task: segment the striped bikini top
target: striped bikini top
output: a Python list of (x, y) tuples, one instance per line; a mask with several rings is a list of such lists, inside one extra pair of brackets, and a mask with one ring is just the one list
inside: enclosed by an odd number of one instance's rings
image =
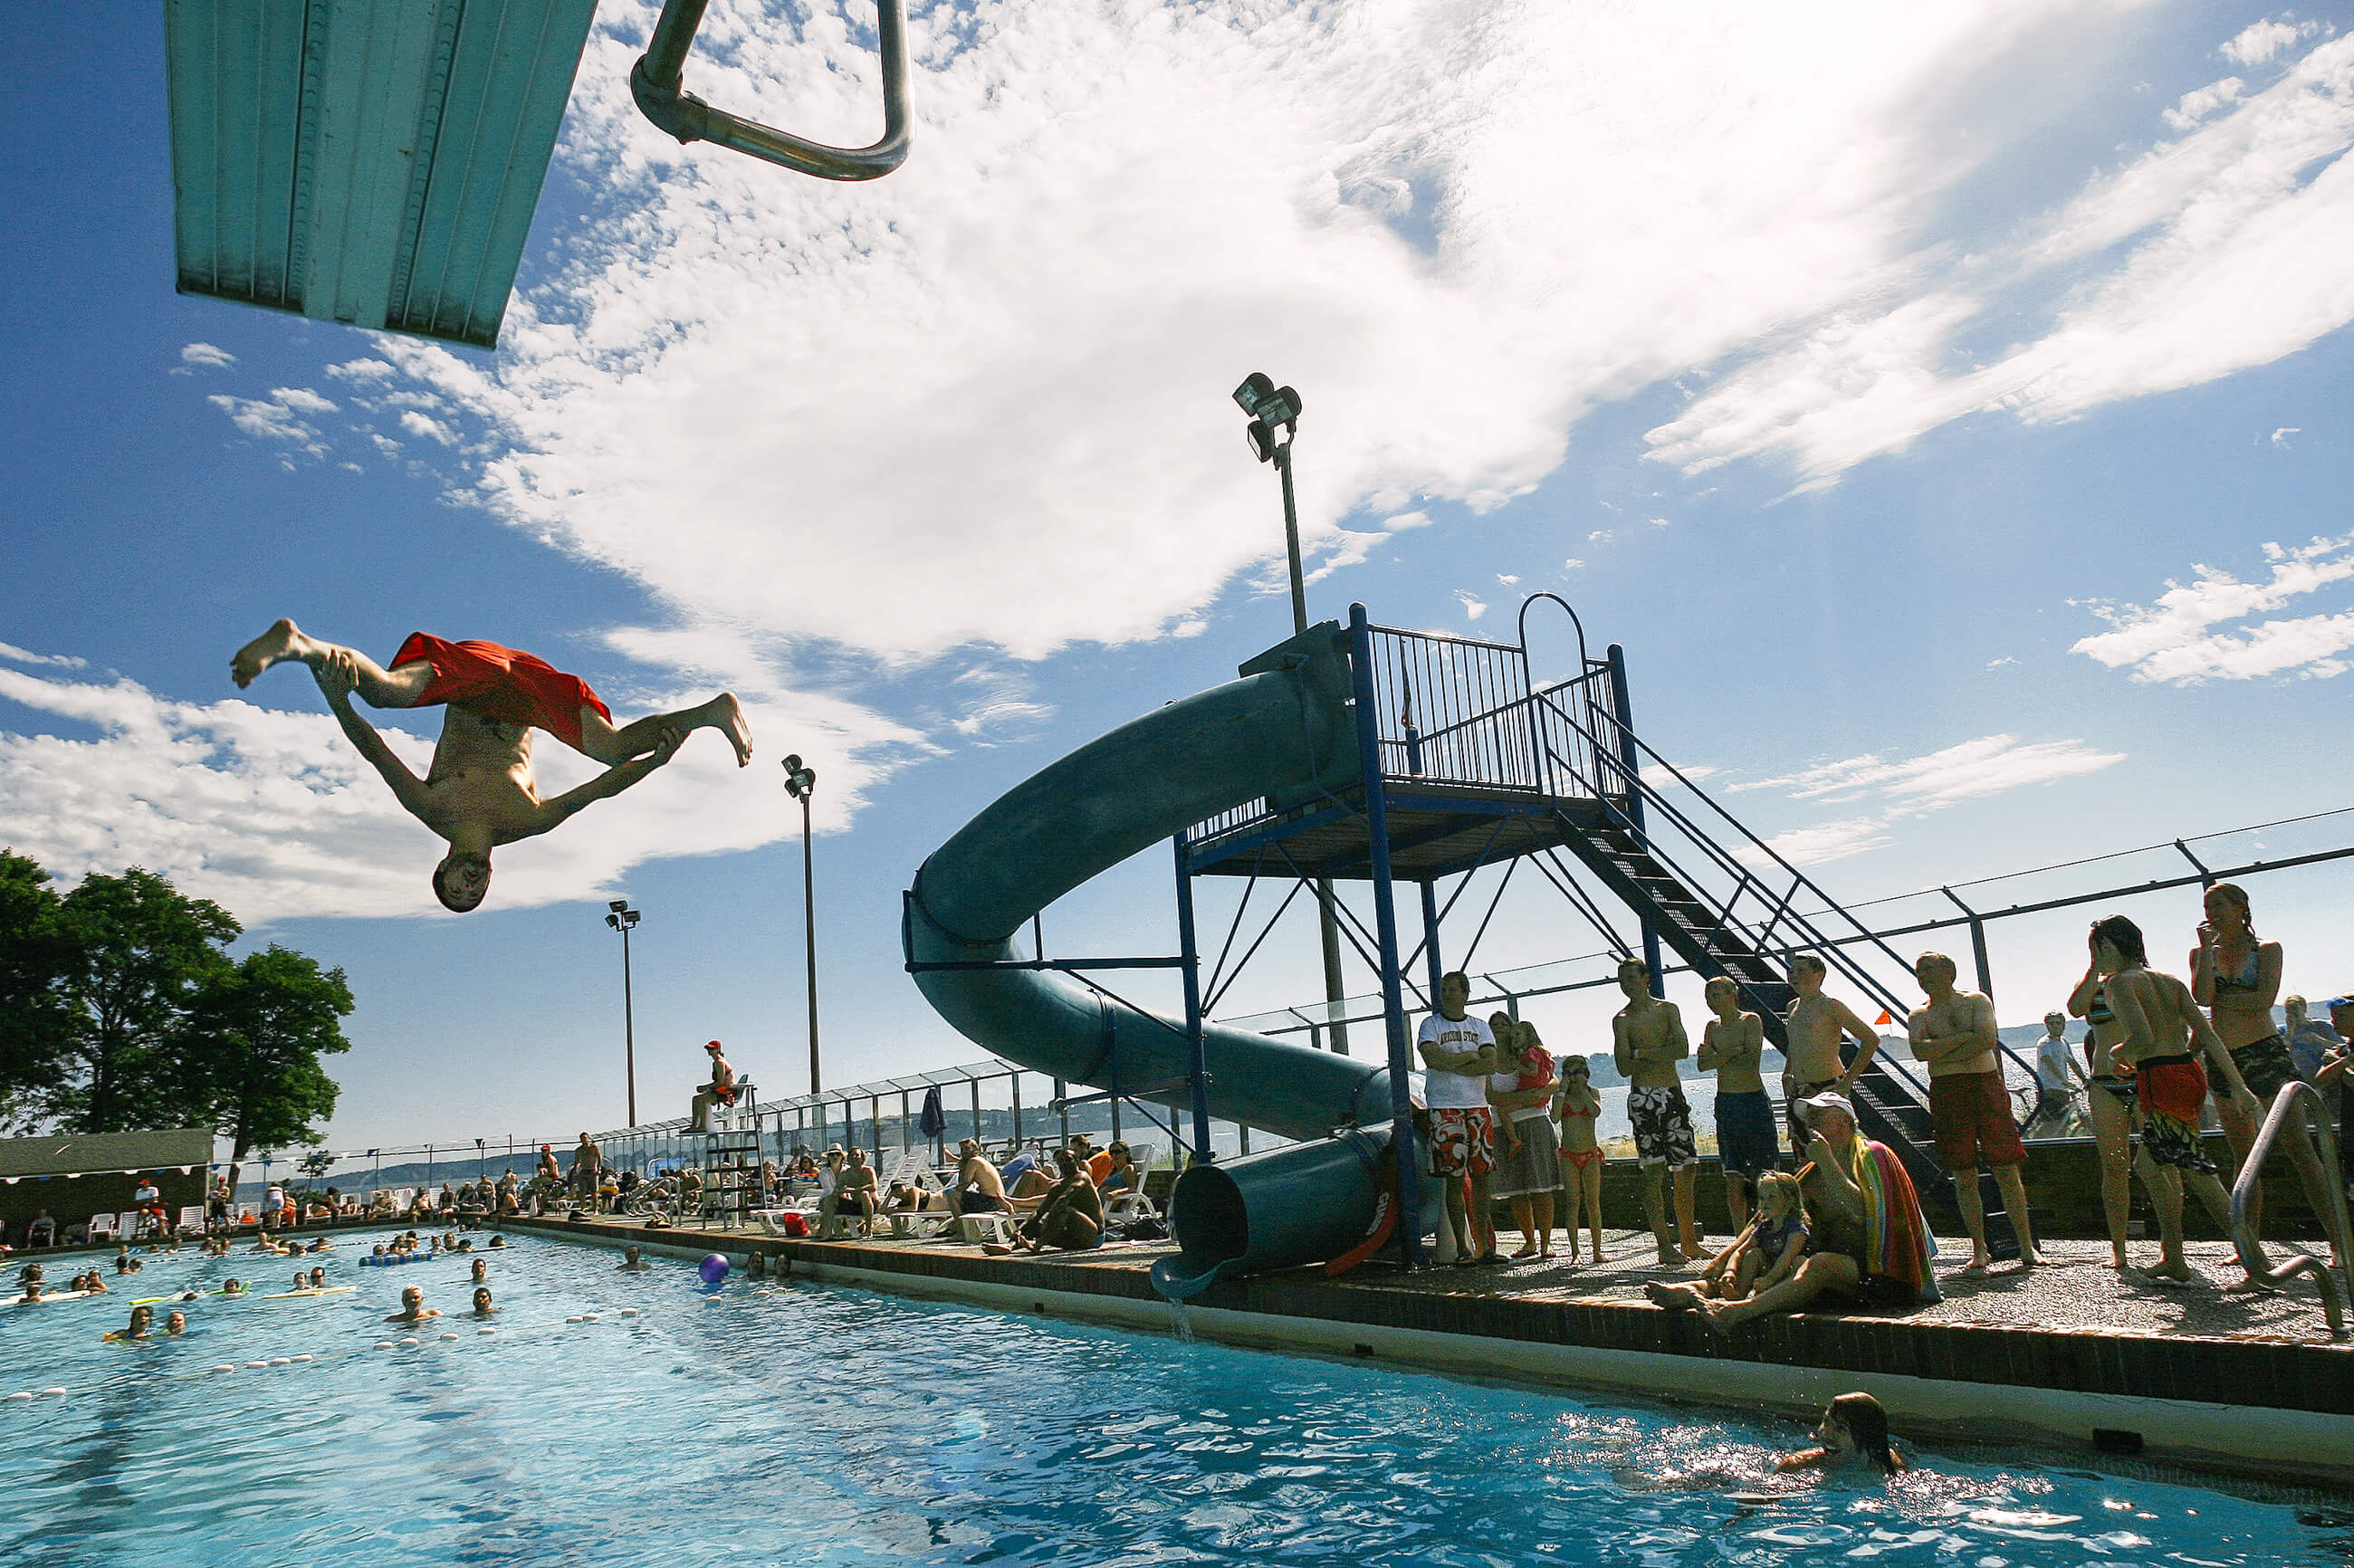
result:
[(2097, 988), (2088, 1005), (2085, 1016), (2087, 1023), (2096, 1028), (2113, 1023), (2115, 1016), (2106, 1002), (2105, 991), (2104, 987)]

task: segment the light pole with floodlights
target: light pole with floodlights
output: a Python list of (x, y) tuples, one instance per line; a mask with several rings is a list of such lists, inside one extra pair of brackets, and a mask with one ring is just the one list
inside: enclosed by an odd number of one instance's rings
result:
[[(1299, 393), (1288, 386), (1278, 387), (1264, 372), (1253, 372), (1232, 396), (1249, 419), (1246, 436), (1257, 461), (1272, 463), (1280, 476), (1295, 636), (1309, 629), (1290, 454), (1302, 406)], [(1331, 1047), (1336, 1054), (1348, 1054), (1343, 985), (1337, 928), (1333, 913), (1333, 890), (1330, 877), (1316, 878), (1321, 954), (1327, 997)]]
[(610, 901), (606, 923), (621, 936), (624, 975), (625, 1030), (625, 1066), (628, 1125), (633, 1128), (636, 1124), (634, 1084), (633, 1010), (630, 954), (630, 934), (641, 918), (641, 912), (630, 907), (626, 899)]
[(803, 833), (805, 944), (806, 948), (808, 1022), (810, 1054), (810, 1092), (814, 1097), (822, 1088), (819, 1025), (818, 970), (814, 933), (813, 863), (811, 857), (811, 803), (816, 775), (813, 768), (805, 765), (798, 754), (790, 754), (783, 760), (788, 793), (801, 804)]

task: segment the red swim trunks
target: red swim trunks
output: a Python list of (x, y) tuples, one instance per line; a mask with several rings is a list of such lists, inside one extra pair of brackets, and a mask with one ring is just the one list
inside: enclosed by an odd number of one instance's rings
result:
[(429, 664), (434, 675), (415, 705), (453, 705), (504, 723), (541, 728), (577, 750), (582, 749), (581, 706), (592, 707), (610, 722), (610, 711), (582, 679), (559, 672), (535, 656), (481, 641), (451, 642), (420, 631), (410, 634), (393, 659), (392, 668), (421, 661)]
[(1949, 1172), (1972, 1171), (1982, 1159), (1989, 1168), (2020, 1164), (2026, 1159), (2007, 1089), (1999, 1070), (1983, 1073), (1949, 1075), (1931, 1077), (1929, 1098), (1939, 1163)]

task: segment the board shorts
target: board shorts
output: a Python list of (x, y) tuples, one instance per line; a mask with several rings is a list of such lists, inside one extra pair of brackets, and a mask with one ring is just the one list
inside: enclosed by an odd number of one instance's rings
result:
[(479, 641), (451, 642), (419, 631), (406, 638), (389, 668), (424, 661), (434, 673), (413, 706), (453, 705), (503, 723), (542, 729), (578, 751), (583, 747), (580, 708), (591, 707), (610, 722), (610, 711), (584, 680), (558, 671), (535, 656)]
[(1496, 1170), (1493, 1112), (1487, 1107), (1434, 1107), (1430, 1109), (1429, 1162), (1431, 1174), (1443, 1177), (1463, 1174), (1486, 1175)]
[(2136, 1069), (2140, 1139), (2143, 1148), (2156, 1164), (2178, 1170), (2216, 1174), (2216, 1166), (2205, 1156), (2199, 1123), (2208, 1090), (2204, 1071), (2194, 1057), (2183, 1055), (2144, 1061)]
[(2283, 1086), (2297, 1078), (2294, 1060), (2284, 1037), (2277, 1033), (2258, 1041), (2231, 1049), (2229, 1053), (2249, 1090), (2257, 1101), (2260, 1113), (2268, 1108)]
[(1778, 1131), (1771, 1098), (1764, 1089), (1727, 1094), (1721, 1092), (1715, 1097), (1716, 1129), (1722, 1166), (1725, 1172), (1752, 1179), (1778, 1164), (1779, 1151)]
[(1663, 1164), (1674, 1171), (1688, 1169), (1697, 1163), (1697, 1150), (1689, 1105), (1679, 1085), (1661, 1087), (1629, 1087), (1628, 1112), (1641, 1165), (1646, 1168)]
[(1928, 1088), (1938, 1160), (1949, 1172), (1973, 1171), (1981, 1160), (1990, 1168), (2021, 1164), (2026, 1155), (2000, 1071), (1933, 1076)]
[(983, 1192), (968, 1188), (959, 1192), (959, 1213), (978, 1213), (1012, 1212), (1004, 1200)]
[(1508, 1129), (1519, 1136), (1519, 1147), (1511, 1147), (1511, 1139), (1499, 1159), (1493, 1194), (1500, 1198), (1526, 1196), (1550, 1192), (1561, 1187), (1558, 1135), (1549, 1118), (1542, 1114), (1512, 1120)]

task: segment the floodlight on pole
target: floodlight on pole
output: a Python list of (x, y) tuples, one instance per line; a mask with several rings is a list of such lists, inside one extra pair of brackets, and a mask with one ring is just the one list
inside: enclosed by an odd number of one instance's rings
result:
[(606, 923), (621, 936), (624, 976), (625, 1047), (625, 1072), (628, 1125), (633, 1128), (636, 1124), (634, 1084), (633, 1002), (630, 954), (630, 934), (641, 918), (641, 912), (630, 907), (626, 898), (610, 901)]
[(804, 912), (811, 1094), (818, 1094), (822, 1086), (819, 1020), (817, 954), (815, 948), (811, 809), (816, 774), (796, 753), (782, 758), (788, 794), (801, 805), (804, 878)]
[[(1292, 447), (1302, 408), (1300, 395), (1290, 386), (1278, 387), (1265, 372), (1253, 371), (1233, 393), (1233, 400), (1248, 418), (1246, 433), (1251, 450), (1259, 462), (1271, 462), (1279, 473), (1284, 510), (1288, 563), (1295, 635), (1306, 632), (1309, 625), (1292, 472)], [(1348, 1054), (1339, 940), (1334, 914), (1334, 895), (1330, 877), (1316, 878), (1320, 939), (1326, 986), (1331, 1047), (1337, 1054)]]

